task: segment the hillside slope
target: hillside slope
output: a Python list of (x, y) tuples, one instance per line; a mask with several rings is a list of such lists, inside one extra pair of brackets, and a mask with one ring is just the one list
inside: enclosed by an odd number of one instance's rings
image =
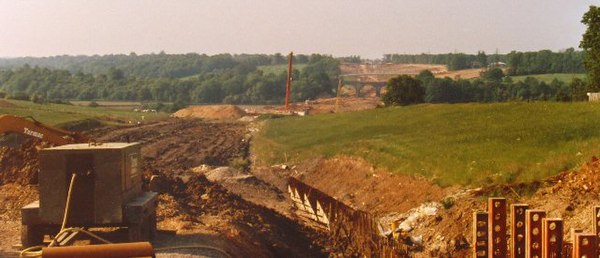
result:
[(374, 165), (399, 173), (409, 175), (420, 175), (433, 179), (441, 185), (528, 182), (541, 179), (581, 164), (585, 158), (600, 153), (600, 105), (585, 103), (546, 103), (461, 104), (424, 105), (378, 109), (351, 113), (318, 115), (309, 117), (297, 117), (277, 119), (267, 122), (259, 136), (254, 141), (253, 150), (258, 156), (258, 160), (265, 163), (298, 162), (314, 156), (330, 157), (340, 154), (362, 157)]

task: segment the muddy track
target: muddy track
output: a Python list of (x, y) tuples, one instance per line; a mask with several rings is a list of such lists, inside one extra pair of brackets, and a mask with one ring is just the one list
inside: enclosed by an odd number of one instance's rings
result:
[[(169, 221), (169, 225), (175, 224), (177, 228), (166, 226), (162, 228), (195, 232), (208, 230), (217, 234), (219, 239), (225, 239), (224, 249), (240, 256), (273, 257), (287, 256), (292, 257), (318, 257), (324, 255), (319, 243), (323, 243), (324, 239), (319, 233), (307, 228), (269, 208), (248, 201), (219, 185), (209, 182), (203, 175), (193, 175), (184, 182), (176, 176), (183, 175), (190, 175), (190, 169), (201, 165), (218, 166), (227, 166), (232, 159), (246, 156), (248, 142), (244, 140), (247, 125), (238, 123), (207, 123), (197, 120), (171, 119), (166, 121), (132, 127), (105, 129), (91, 133), (101, 142), (120, 141), (143, 141), (142, 153), (145, 161), (145, 178), (154, 175), (161, 175), (167, 178), (169, 185), (168, 193), (161, 195), (158, 214), (160, 220)], [(247, 182), (263, 186), (265, 182)], [(161, 246), (169, 243), (156, 243)], [(159, 228), (163, 225), (168, 223), (159, 223)]]
[[(119, 141), (142, 142), (142, 153), (144, 160), (144, 178), (146, 182), (153, 175), (162, 175), (167, 181), (166, 193), (160, 194), (158, 210), (159, 229), (176, 232), (176, 234), (160, 234), (154, 244), (157, 247), (198, 244), (214, 246), (226, 251), (235, 257), (323, 257), (327, 255), (322, 246), (326, 244), (326, 238), (320, 233), (306, 227), (274, 210), (247, 200), (229, 191), (225, 187), (208, 181), (203, 175), (196, 174), (190, 169), (204, 164), (212, 166), (227, 166), (232, 159), (246, 157), (249, 143), (243, 139), (247, 131), (245, 124), (233, 123), (206, 123), (198, 120), (176, 119), (167, 120), (138, 126), (102, 128), (88, 133), (100, 142), (110, 142)], [(26, 148), (3, 150), (4, 156), (0, 158), (0, 164), (11, 171), (0, 183), (0, 199), (10, 201), (0, 208), (0, 242), (7, 241), (0, 246), (0, 254), (15, 243), (14, 235), (18, 235), (19, 225), (19, 218), (13, 210), (37, 198), (37, 187), (28, 185), (37, 179), (37, 156), (34, 143), (29, 143)], [(187, 254), (205, 255), (210, 253), (199, 251), (182, 250), (170, 253), (177, 255)], [(257, 182), (250, 180), (248, 186), (255, 185), (268, 190), (269, 185), (261, 181)], [(281, 201), (281, 193), (276, 193), (276, 200)]]

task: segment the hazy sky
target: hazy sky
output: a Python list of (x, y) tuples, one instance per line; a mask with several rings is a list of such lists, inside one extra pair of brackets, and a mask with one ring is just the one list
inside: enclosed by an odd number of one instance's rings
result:
[(600, 1), (574, 0), (379, 0), (217, 0), (211, 1), (195, 0), (143, 1), (125, 0), (69, 1), (49, 0), (0, 0), (0, 57), (47, 56), (70, 54), (150, 53), (164, 51), (168, 53), (286, 53), (292, 50), (298, 53), (324, 53), (336, 56), (357, 55), (370, 58), (379, 58), (385, 53), (460, 52), (473, 53), (480, 49), (492, 54), (497, 49), (502, 53), (512, 50), (524, 51), (546, 49), (557, 50), (578, 46), (584, 27), (579, 21), (590, 4), (600, 5)]

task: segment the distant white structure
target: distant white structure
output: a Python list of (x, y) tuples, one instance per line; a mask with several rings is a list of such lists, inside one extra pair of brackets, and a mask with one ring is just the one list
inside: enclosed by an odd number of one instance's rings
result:
[(588, 93), (587, 94), (589, 103), (590, 102), (600, 102), (600, 92), (590, 92)]
[(506, 67), (506, 63), (502, 62), (494, 62), (489, 64), (489, 68), (502, 68)]

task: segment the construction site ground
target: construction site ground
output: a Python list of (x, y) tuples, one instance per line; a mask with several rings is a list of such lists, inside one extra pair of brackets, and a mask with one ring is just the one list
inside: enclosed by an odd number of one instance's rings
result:
[(425, 70), (428, 70), (433, 73), (436, 77), (441, 78), (448, 77), (453, 78), (470, 79), (479, 77), (482, 70), (481, 68), (475, 68), (452, 71), (448, 70), (447, 65), (427, 64), (391, 64), (393, 63), (385, 64), (348, 64), (341, 64), (340, 67), (342, 74), (370, 74), (374, 73), (381, 74), (387, 74), (390, 76), (383, 76), (377, 79), (386, 80), (394, 76), (402, 74), (415, 75)]
[[(325, 235), (302, 225), (286, 212), (288, 204), (283, 193), (269, 184), (256, 179), (245, 177), (235, 184), (249, 185), (243, 189), (243, 193), (255, 197), (253, 203), (224, 188), (231, 183), (217, 184), (207, 180), (200, 168), (227, 166), (236, 163), (243, 164), (248, 154), (248, 132), (245, 123), (206, 123), (199, 120), (173, 119), (131, 127), (115, 127), (99, 129), (88, 133), (101, 142), (124, 141), (143, 141), (144, 175), (146, 183), (151, 175), (162, 175), (165, 179), (162, 187), (165, 193), (159, 196), (158, 219), (159, 234), (154, 242), (155, 248), (186, 245), (205, 245), (220, 249), (235, 257), (319, 257), (326, 256)], [(13, 245), (20, 243), (20, 207), (37, 199), (37, 147), (39, 142), (27, 139), (17, 148), (0, 148), (0, 155), (0, 234), (0, 256), (16, 255)], [(221, 256), (219, 252), (199, 248), (168, 251), (164, 253), (198, 255)], [(118, 236), (113, 241), (121, 241)]]
[[(161, 121), (133, 126), (99, 128), (87, 132), (101, 142), (124, 141), (143, 141), (144, 175), (146, 185), (153, 174), (165, 178), (159, 186), (158, 226), (159, 232), (153, 243), (156, 248), (178, 246), (201, 245), (217, 248), (234, 257), (325, 257), (333, 254), (348, 255), (341, 244), (328, 237), (327, 232), (293, 213), (287, 191), (287, 177), (293, 176), (354, 208), (369, 212), (379, 218), (384, 227), (394, 220), (402, 222), (402, 237), (416, 257), (468, 257), (470, 251), (472, 211), (485, 209), (487, 196), (504, 196), (509, 198), (509, 203), (528, 203), (532, 207), (547, 210), (550, 217), (565, 218), (565, 228), (591, 229), (591, 207), (598, 204), (597, 200), (600, 195), (600, 162), (595, 158), (576, 171), (568, 171), (541, 182), (516, 185), (493, 185), (477, 188), (461, 186), (442, 188), (427, 179), (393, 174), (356, 157), (338, 156), (328, 159), (316, 158), (296, 164), (283, 164), (259, 167), (253, 165), (254, 156), (248, 151), (253, 134), (260, 130), (260, 122), (206, 122), (196, 119), (169, 118)], [(39, 142), (28, 139), (7, 140), (15, 148), (0, 147), (0, 256), (18, 255), (14, 245), (19, 243), (20, 227), (20, 207), (37, 199), (37, 149), (44, 146)], [(201, 248), (160, 251), (159, 257), (181, 256), (194, 257), (202, 256), (225, 257), (218, 251)], [(106, 234), (112, 241), (123, 241), (118, 233)]]

